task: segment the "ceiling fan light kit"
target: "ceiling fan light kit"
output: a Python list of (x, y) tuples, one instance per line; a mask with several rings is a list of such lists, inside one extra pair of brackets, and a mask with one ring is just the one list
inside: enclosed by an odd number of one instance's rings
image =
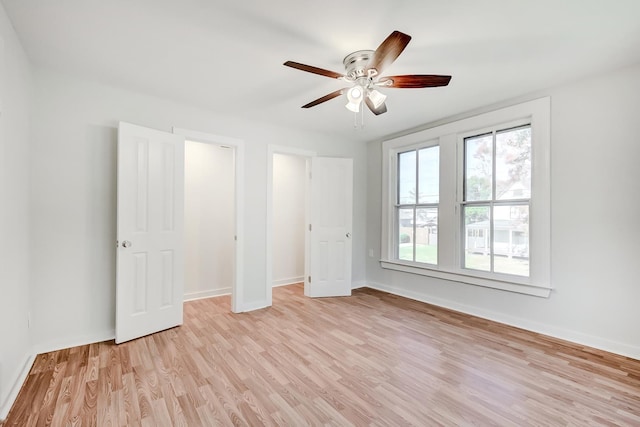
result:
[(355, 86), (347, 91), (347, 96), (348, 102), (345, 106), (346, 108), (355, 113), (358, 113), (360, 110), (360, 105), (362, 101), (363, 97), (363, 92), (359, 86)]
[(304, 71), (340, 80), (349, 83), (351, 87), (340, 89), (306, 104), (301, 108), (310, 108), (346, 93), (347, 101), (346, 108), (355, 113), (361, 112), (360, 107), (363, 101), (375, 115), (384, 114), (387, 110), (385, 102), (387, 96), (375, 89), (379, 87), (398, 88), (418, 88), (447, 86), (452, 76), (442, 75), (404, 75), (380, 77), (383, 70), (396, 60), (411, 40), (411, 36), (395, 30), (384, 40), (376, 50), (360, 50), (347, 55), (342, 62), (346, 70), (344, 74), (287, 60), (283, 65)]
[(372, 102), (374, 106), (376, 109), (383, 105), (386, 99), (388, 97), (377, 90), (373, 89), (372, 88), (369, 92), (368, 97)]

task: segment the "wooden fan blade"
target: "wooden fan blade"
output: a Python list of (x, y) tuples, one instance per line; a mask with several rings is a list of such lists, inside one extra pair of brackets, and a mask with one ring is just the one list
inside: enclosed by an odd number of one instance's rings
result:
[(379, 46), (374, 53), (368, 64), (367, 69), (375, 69), (379, 75), (384, 69), (389, 65), (394, 62), (406, 47), (411, 39), (411, 36), (394, 30)]
[(365, 102), (368, 107), (375, 115), (379, 115), (384, 113), (387, 112), (387, 108), (385, 103), (382, 104), (376, 109), (373, 103), (370, 99), (369, 97), (365, 97)]
[(397, 76), (389, 76), (380, 78), (377, 84), (388, 87), (397, 88), (419, 88), (445, 86), (448, 85), (451, 79), (451, 76), (443, 75), (401, 75)]
[(301, 107), (302, 108), (309, 108), (317, 105), (332, 99), (339, 96), (343, 93), (344, 89), (340, 89), (315, 100)]
[(295, 62), (291, 61), (286, 61), (283, 65), (304, 71), (324, 76), (332, 78), (337, 78), (344, 77), (344, 75), (339, 73), (324, 69)]

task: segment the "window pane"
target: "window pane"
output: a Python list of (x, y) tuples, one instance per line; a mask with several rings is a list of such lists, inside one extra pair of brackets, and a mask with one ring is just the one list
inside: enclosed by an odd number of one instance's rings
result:
[(464, 142), (465, 157), (464, 200), (469, 201), (489, 200), (492, 198), (493, 140), (492, 134), (466, 138)]
[(415, 260), (418, 262), (433, 264), (437, 264), (438, 259), (437, 254), (437, 244), (438, 208), (418, 208), (416, 212), (415, 245)]
[(494, 271), (498, 273), (503, 273), (524, 276), (529, 276), (529, 205), (514, 205), (510, 206), (494, 206)]
[(501, 200), (530, 198), (531, 192), (531, 126), (498, 132), (496, 136), (496, 199)]
[(465, 227), (464, 236), (465, 251), (464, 258), (464, 268), (487, 271), (491, 271), (490, 255), (491, 257), (490, 238), (490, 211), (489, 206), (464, 206), (464, 221)]
[(398, 204), (416, 204), (416, 151), (410, 151), (408, 152), (398, 154)]
[(419, 166), (418, 172), (419, 186), (418, 203), (438, 203), (439, 199), (439, 146), (435, 146), (422, 149), (418, 151)]
[(400, 208), (398, 211), (398, 259), (412, 261), (414, 260), (413, 252), (414, 232), (413, 223), (414, 221), (413, 208)]

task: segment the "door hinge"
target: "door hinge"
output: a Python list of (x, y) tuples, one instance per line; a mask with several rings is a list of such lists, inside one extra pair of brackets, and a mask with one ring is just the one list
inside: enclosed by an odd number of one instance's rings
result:
[(311, 283), (311, 276), (308, 276), (308, 282)]
[(309, 224), (308, 229), (309, 227), (309, 231), (312, 231), (312, 224)]

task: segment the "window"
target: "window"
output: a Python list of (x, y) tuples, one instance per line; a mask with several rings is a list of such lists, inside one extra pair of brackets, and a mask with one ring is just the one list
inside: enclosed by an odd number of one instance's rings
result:
[(468, 269), (523, 276), (529, 277), (529, 212), (531, 188), (531, 125), (527, 124), (516, 128), (495, 130), (490, 133), (463, 138), (464, 167), (463, 172), (463, 196), (460, 205), (466, 237), (463, 247), (463, 267)]
[(396, 256), (399, 260), (437, 265), (437, 241), (439, 186), (439, 146), (432, 146), (398, 153), (397, 157), (398, 165), (397, 183), (398, 187), (395, 207), (396, 237)]
[(550, 103), (548, 97), (439, 126), (384, 142), (383, 192), (382, 267), (422, 275), (539, 296), (548, 296), (550, 289), (550, 179), (549, 160), (550, 134)]

